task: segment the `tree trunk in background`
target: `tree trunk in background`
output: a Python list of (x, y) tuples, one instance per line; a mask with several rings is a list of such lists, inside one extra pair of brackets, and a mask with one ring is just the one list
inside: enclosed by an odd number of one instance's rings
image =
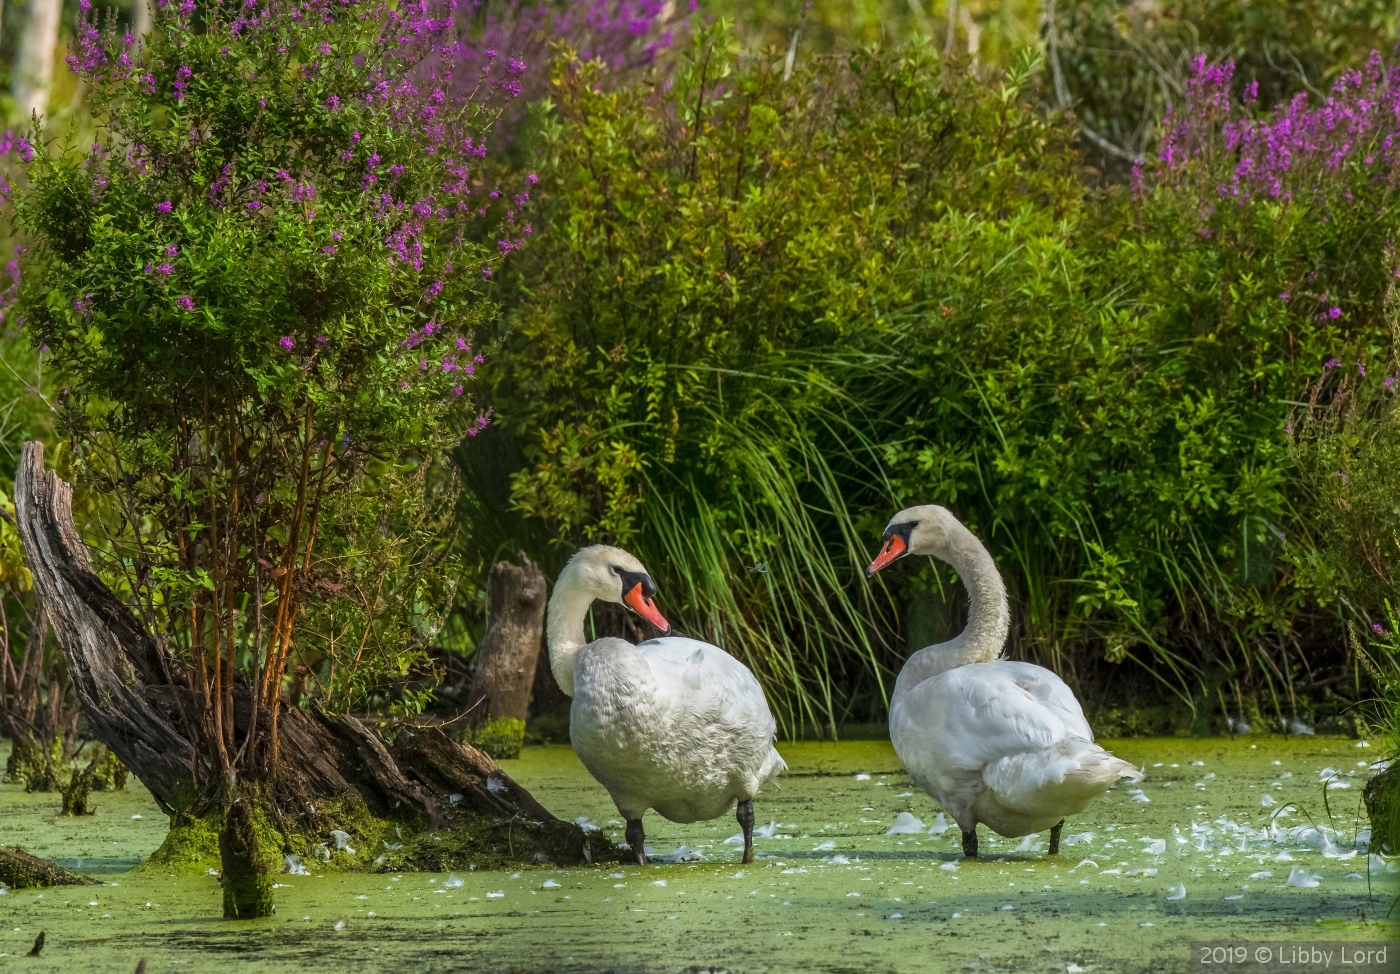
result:
[(537, 666), (541, 652), (548, 589), (542, 571), (521, 552), (521, 566), (503, 560), (493, 567), (489, 585), (489, 624), (477, 656), (472, 686), (466, 703), (475, 744), (499, 760), (519, 756)]
[(24, 784), (26, 792), (47, 792), (65, 788), (69, 780), (69, 760), (78, 749), (77, 730), (80, 709), (68, 702), (68, 685), (60, 659), (49, 658), (47, 670), (48, 699), (43, 699), (45, 668), (47, 624), (42, 609), (36, 607), (34, 624), (17, 667), (11, 658), (7, 662), (4, 687), (0, 689), (0, 733), (11, 737), (12, 747), (1, 780), (14, 784)]
[(36, 614), (33, 628), (25, 645), (25, 650), (17, 666), (11, 656), (6, 659), (5, 685), (0, 697), (0, 731), (8, 730), (9, 736), (18, 736), (22, 731), (34, 728), (39, 712), (43, 655), (42, 648), (46, 625), (41, 609)]
[(55, 53), (62, 10), (62, 0), (29, 0), (27, 21), (19, 45), (12, 77), (12, 93), (18, 110), (26, 120), (35, 112), (42, 116), (46, 115), (54, 71)]
[(142, 39), (151, 33), (154, 23), (151, 0), (134, 0), (133, 15), (133, 32), (139, 45), (143, 44)]
[[(335, 829), (351, 835), (360, 847), (362, 868), (443, 870), (493, 862), (526, 861), (572, 864), (614, 851), (608, 846), (591, 850), (581, 827), (555, 818), (479, 750), (453, 742), (438, 728), (399, 725), (392, 743), (374, 725), (351, 717), (287, 706), (281, 715), (279, 763), (247, 788), (252, 800), (282, 841), (281, 849), (263, 848), (268, 858), (317, 854)], [(133, 614), (94, 573), (71, 517), (71, 486), (44, 468), (42, 444), (25, 443), (15, 479), (16, 518), (39, 600), (57, 636), (90, 734), (111, 749), (173, 818), (171, 843), (178, 847), (176, 832), (192, 819), (215, 820), (215, 832), (223, 824), (231, 795), (218, 770), (199, 758), (182, 715), (195, 700), (183, 661), (166, 655)], [(246, 737), (251, 715), (251, 693), (241, 675), (235, 683), (234, 707), (237, 732)]]

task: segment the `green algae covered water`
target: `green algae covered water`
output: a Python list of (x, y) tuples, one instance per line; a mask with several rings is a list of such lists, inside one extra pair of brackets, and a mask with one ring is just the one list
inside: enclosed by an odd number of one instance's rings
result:
[[(91, 875), (105, 885), (0, 894), (0, 972), (131, 972), (144, 957), (148, 973), (181, 972), (386, 971), (633, 972), (728, 971), (909, 972), (934, 971), (1174, 971), (1187, 969), (1191, 940), (1379, 941), (1395, 939), (1386, 917), (1400, 880), (1400, 864), (1368, 853), (1360, 793), (1376, 751), (1349, 739), (1245, 740), (1134, 739), (1106, 744), (1147, 771), (1141, 784), (1121, 784), (1066, 825), (1061, 856), (1045, 857), (1046, 835), (1011, 841), (981, 832), (982, 859), (962, 860), (956, 825), (942, 832), (937, 804), (913, 787), (887, 742), (795, 743), (779, 745), (791, 768), (777, 789), (757, 798), (759, 861), (742, 867), (732, 818), (682, 827), (648, 815), (648, 844), (661, 860), (650, 866), (464, 871), (455, 875), (331, 873), (281, 876), (274, 920), (224, 922), (216, 878), (130, 870), (161, 844), (167, 821), (135, 780), (125, 792), (94, 794), (95, 816), (61, 818), (58, 795), (26, 795), (15, 786), (0, 786), (0, 845), (19, 846)], [(532, 748), (502, 766), (557, 814), (596, 825), (620, 841), (622, 827), (608, 798), (566, 746)], [(40, 959), (25, 957), (40, 930), (47, 936)]]

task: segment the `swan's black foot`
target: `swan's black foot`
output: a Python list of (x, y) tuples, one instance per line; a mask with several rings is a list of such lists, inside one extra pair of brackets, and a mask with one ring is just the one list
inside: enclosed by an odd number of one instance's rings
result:
[(744, 841), (744, 852), (742, 862), (748, 864), (754, 862), (753, 835), (753, 829), (755, 818), (752, 800), (737, 802), (736, 813), (736, 818), (741, 827)]
[(978, 854), (978, 842), (975, 827), (971, 830), (962, 832), (963, 854), (968, 858), (977, 858)]
[(632, 819), (627, 822), (625, 836), (637, 864), (641, 866), (647, 865), (647, 860), (645, 852), (643, 823), (641, 819)]
[(1058, 855), (1061, 835), (1062, 830), (1065, 823), (1063, 819), (1050, 830), (1049, 850), (1048, 855)]

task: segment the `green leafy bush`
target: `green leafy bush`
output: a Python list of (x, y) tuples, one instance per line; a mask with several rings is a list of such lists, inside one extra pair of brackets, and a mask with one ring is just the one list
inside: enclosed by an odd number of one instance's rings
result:
[[(930, 48), (801, 62), (787, 79), (782, 66), (737, 58), (722, 27), (701, 32), (670, 79), (608, 92), (594, 85), (595, 66), (561, 63), (558, 112), (544, 121), (552, 205), (548, 232), (521, 264), (509, 298), (515, 310), (491, 400), (528, 463), (512, 477), (512, 503), (562, 541), (608, 540), (634, 548), (661, 581), (662, 598), (685, 630), (716, 640), (749, 661), (775, 696), (787, 728), (834, 726), (861, 700), (881, 705), (891, 649), (871, 620), (881, 611), (860, 582), (865, 537), (855, 528), (855, 514), (886, 496), (876, 440), (894, 430), (910, 400), (891, 315), (908, 304), (911, 266), (924, 244), (1005, 212), (1054, 225), (1078, 211), (1080, 193), (1068, 127), (1035, 111), (1026, 95), (1034, 61), (1023, 60), (1003, 84), (988, 89), (970, 74), (948, 73)], [(472, 473), (476, 458), (464, 458), (466, 482), (487, 493), (492, 480)]]
[[(1163, 158), (1124, 188), (1090, 193), (1070, 120), (1037, 108), (1037, 65), (1024, 59), (990, 86), (922, 44), (786, 63), (736, 56), (723, 27), (700, 32), (671, 78), (605, 92), (592, 82), (598, 67), (564, 61), (539, 130), (549, 196), (541, 239), (501, 293), (509, 313), (491, 400), (501, 417), (490, 468), (464, 471), (477, 509), (512, 469), (510, 499), (523, 521), (474, 538), (491, 551), (511, 532), (538, 545), (608, 540), (632, 547), (660, 580), (661, 598), (686, 631), (718, 641), (755, 666), (790, 734), (878, 714), (907, 632), (916, 646), (952, 634), (962, 612), (946, 568), (912, 562), (873, 591), (860, 576), (870, 544), (889, 515), (907, 503), (945, 503), (987, 540), (1017, 600), (1013, 652), (1055, 666), (1095, 704), (1123, 694), (1122, 661), (1175, 694), (1184, 729), (1205, 731), (1226, 714), (1321, 719), (1341, 708), (1329, 675), (1342, 663), (1336, 618), (1294, 569), (1311, 514), (1288, 452), (1288, 412), (1328, 358), (1368, 356), (1387, 339), (1380, 303), (1387, 279), (1384, 242), (1395, 234), (1391, 105), (1398, 85), (1381, 63), (1342, 77), (1330, 101), (1260, 110), (1255, 87), (1233, 90), (1229, 68), (1196, 62), (1185, 102), (1166, 121)], [(1276, 149), (1287, 131), (1312, 133), (1281, 167)]]

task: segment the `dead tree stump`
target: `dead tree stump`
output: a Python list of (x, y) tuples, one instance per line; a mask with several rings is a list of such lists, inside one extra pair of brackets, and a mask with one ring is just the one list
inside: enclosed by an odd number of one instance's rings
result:
[(1363, 792), (1363, 798), (1371, 824), (1371, 850), (1394, 856), (1400, 849), (1400, 765), (1392, 764), (1389, 768), (1372, 778), (1367, 784)]
[(89, 795), (94, 783), (96, 775), (106, 762), (109, 753), (104, 745), (98, 743), (93, 757), (86, 769), (73, 771), (69, 783), (63, 790), (63, 814), (67, 816), (81, 816), (91, 814), (88, 808)]
[(517, 758), (523, 738), (531, 691), (542, 646), (547, 589), (543, 572), (521, 552), (519, 566), (503, 560), (495, 565), (491, 573), (489, 587), (488, 627), (478, 653), (472, 685), (467, 701), (472, 740), (495, 759)]

